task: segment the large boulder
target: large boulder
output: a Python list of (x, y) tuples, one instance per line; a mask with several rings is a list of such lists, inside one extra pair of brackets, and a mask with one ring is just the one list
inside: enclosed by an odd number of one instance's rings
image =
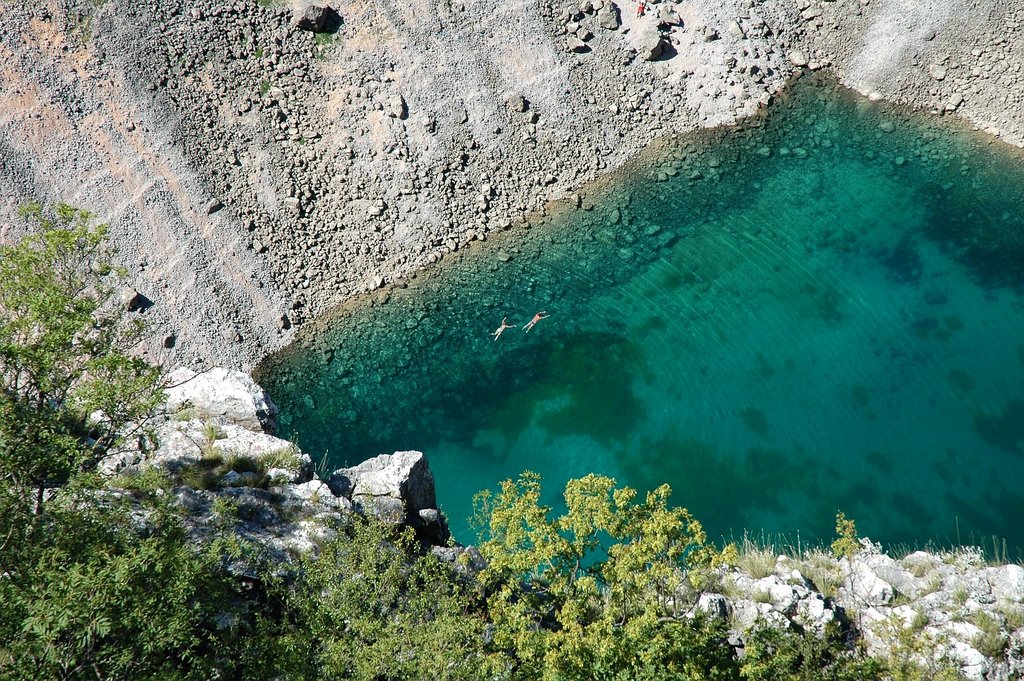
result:
[(167, 408), (170, 413), (191, 409), (194, 417), (220, 420), (249, 430), (273, 433), (276, 426), (275, 417), (279, 410), (262, 389), (245, 373), (217, 367), (198, 374), (190, 369), (182, 368), (174, 371), (167, 377)]
[(703, 593), (699, 596), (696, 609), (710, 616), (724, 621), (728, 620), (732, 607), (731, 603), (724, 595), (716, 593)]
[(294, 15), (294, 24), (300, 29), (319, 33), (336, 31), (341, 22), (341, 17), (334, 9), (327, 5), (313, 3), (309, 3), (298, 8)]
[(401, 451), (372, 458), (353, 467), (338, 469), (331, 475), (329, 483), (332, 490), (336, 495), (349, 497), (356, 504), (373, 505), (380, 501), (389, 500), (401, 502), (408, 513), (417, 513), (421, 510), (436, 508), (435, 483), (424, 454), (416, 451)]
[(683, 21), (678, 12), (678, 6), (674, 3), (667, 3), (660, 6), (658, 13), (658, 17), (659, 23), (668, 26), (683, 26)]
[(1009, 564), (1004, 566), (989, 568), (984, 571), (991, 586), (992, 596), (1013, 603), (1024, 603), (1024, 568), (1016, 564)]
[(861, 557), (855, 556), (851, 562), (844, 558), (839, 562), (844, 574), (844, 582), (841, 588), (851, 598), (853, 603), (865, 606), (877, 606), (890, 604), (895, 594), (892, 585), (880, 577)]
[(607, 30), (617, 30), (620, 25), (620, 21), (618, 9), (614, 3), (607, 3), (597, 14), (599, 26)]
[(335, 495), (349, 498), (357, 510), (371, 514), (383, 521), (413, 527), (422, 540), (433, 545), (443, 543), (449, 536), (444, 516), (437, 509), (434, 479), (425, 456), (418, 451), (401, 451), (393, 454), (377, 456), (353, 467), (336, 470), (330, 477), (328, 484)]
[(885, 554), (871, 554), (860, 558), (880, 579), (889, 584), (899, 593), (915, 599), (925, 588), (927, 584), (925, 580), (916, 577), (908, 570), (891, 557)]
[(628, 34), (630, 43), (637, 53), (640, 58), (647, 61), (651, 61), (656, 59), (662, 55), (665, 49), (665, 45), (664, 38), (656, 26), (647, 24)]

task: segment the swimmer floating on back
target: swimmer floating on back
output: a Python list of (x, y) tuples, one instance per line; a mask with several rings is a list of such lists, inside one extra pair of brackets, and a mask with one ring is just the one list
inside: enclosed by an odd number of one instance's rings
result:
[(517, 325), (509, 325), (506, 323), (507, 317), (502, 319), (501, 325), (497, 330), (490, 335), (494, 335), (494, 340), (496, 341), (504, 331), (509, 328), (515, 328)]
[(532, 319), (525, 325), (523, 330), (527, 332), (534, 327), (537, 322), (550, 316), (545, 311), (541, 311), (536, 313)]

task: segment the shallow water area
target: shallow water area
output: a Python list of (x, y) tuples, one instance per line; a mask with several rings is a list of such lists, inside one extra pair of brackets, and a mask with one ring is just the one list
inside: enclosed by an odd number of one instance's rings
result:
[[(1024, 314), (1024, 159), (1018, 151), (941, 119), (869, 102), (826, 81), (803, 78), (763, 117), (730, 130), (708, 131), (667, 142), (587, 195), (581, 207), (564, 206), (551, 217), (462, 251), (403, 285), (358, 299), (260, 368), (257, 376), (282, 409), (281, 429), (330, 470), (399, 448), (425, 451), (437, 480), (439, 501), (460, 541), (475, 540), (467, 525), (472, 495), (526, 469), (542, 473), (553, 504), (566, 479), (597, 471), (644, 490), (665, 482), (715, 537), (762, 529), (812, 541), (830, 538), (837, 509), (856, 519), (859, 531), (878, 541), (917, 544), (1003, 538), (1016, 548), (1024, 542)], [(522, 325), (541, 309), (551, 315), (526, 333)], [(496, 341), (490, 334), (506, 315), (511, 325)]]

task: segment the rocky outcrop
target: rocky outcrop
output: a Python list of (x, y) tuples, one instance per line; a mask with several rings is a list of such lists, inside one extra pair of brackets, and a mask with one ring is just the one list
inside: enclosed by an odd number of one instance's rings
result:
[[(445, 519), (437, 508), (433, 478), (423, 453), (409, 451), (375, 457), (351, 468), (339, 469), (325, 482), (315, 477), (312, 459), (291, 442), (272, 435), (277, 407), (250, 377), (240, 372), (217, 368), (198, 374), (185, 368), (168, 375), (166, 413), (154, 418), (152, 446), (142, 443), (106, 457), (98, 466), (116, 488), (118, 483), (130, 484), (130, 477), (151, 469), (167, 474), (174, 483), (174, 500), (186, 513), (186, 525), (199, 541), (228, 522), (240, 537), (264, 546), (278, 561), (315, 550), (318, 542), (331, 534), (334, 526), (354, 513), (364, 513), (393, 524), (411, 526), (424, 547), (444, 547), (449, 537)], [(446, 561), (465, 551), (460, 547), (437, 554)], [(232, 508), (233, 518), (223, 518), (224, 508)], [(470, 566), (479, 562), (471, 557)]]
[(412, 526), (426, 543), (439, 545), (448, 540), (449, 533), (443, 516), (437, 508), (434, 479), (424, 454), (414, 451), (403, 451), (372, 458), (354, 467), (336, 470), (330, 477), (329, 486), (335, 494), (349, 498), (357, 509), (387, 522)]
[(180, 368), (170, 373), (166, 379), (167, 410), (172, 413), (190, 411), (195, 417), (217, 419), (251, 431), (273, 433), (276, 427), (275, 417), (278, 412), (278, 408), (248, 374), (218, 367), (199, 373), (187, 368)]
[(851, 558), (834, 559), (825, 553), (812, 553), (797, 557), (751, 552), (739, 567), (721, 572), (721, 593), (701, 593), (696, 607), (730, 621), (733, 639), (742, 648), (745, 633), (760, 623), (783, 628), (795, 627), (821, 633), (830, 625), (837, 625), (860, 637), (870, 655), (886, 659), (909, 659), (934, 672), (944, 666), (957, 669), (965, 678), (977, 681), (1021, 678), (1024, 673), (1024, 568), (1018, 565), (987, 566), (980, 551), (966, 548), (937, 553), (919, 551), (897, 560), (867, 540), (862, 540), (862, 549)]

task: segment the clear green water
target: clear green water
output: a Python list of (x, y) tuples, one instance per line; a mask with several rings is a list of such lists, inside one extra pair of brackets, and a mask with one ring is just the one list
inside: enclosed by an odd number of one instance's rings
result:
[[(1024, 166), (1021, 154), (945, 121), (869, 102), (826, 83), (803, 79), (762, 118), (731, 130), (707, 132), (665, 143), (601, 188), (591, 188), (583, 208), (555, 207), (550, 216), (459, 253), (400, 287), (354, 301), (288, 351), (268, 360), (256, 374), (283, 410), (282, 430), (331, 469), (396, 449), (424, 450), (437, 477), (439, 499), (459, 540), (473, 541), (467, 522), (473, 493), (527, 469), (542, 473), (553, 496), (568, 478), (598, 471), (645, 490), (666, 481), (715, 537), (765, 529), (810, 541), (830, 538), (837, 508), (856, 519), (860, 531), (882, 542), (966, 541), (994, 535), (1024, 547)], [(552, 314), (527, 335), (520, 327), (539, 309)], [(495, 342), (490, 335), (505, 315), (518, 325)]]

